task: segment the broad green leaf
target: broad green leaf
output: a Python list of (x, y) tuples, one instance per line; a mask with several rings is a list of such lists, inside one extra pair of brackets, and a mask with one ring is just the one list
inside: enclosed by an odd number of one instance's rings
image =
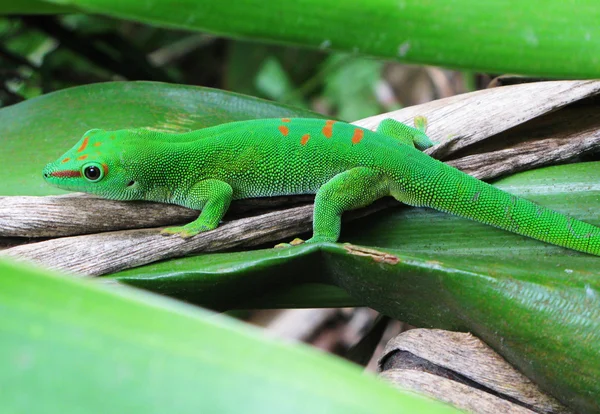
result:
[(299, 249), (271, 249), (231, 253), (208, 254), (165, 261), (119, 272), (109, 276), (125, 283), (214, 309), (223, 310), (245, 308), (266, 308), (331, 307), (360, 306), (360, 300), (352, 297), (338, 287), (332, 285), (322, 268), (322, 262), (314, 256), (316, 246), (306, 246)]
[(0, 394), (3, 413), (61, 413), (65, 412), (110, 413), (140, 412), (147, 413), (254, 413), (275, 412), (298, 413), (380, 413), (399, 412), (422, 413), (453, 413), (457, 411), (445, 405), (408, 393), (402, 393), (370, 376), (363, 375), (356, 366), (297, 345), (287, 345), (267, 338), (232, 319), (131, 289), (108, 290), (91, 283), (15, 265), (5, 261), (0, 263)]
[(110, 82), (71, 88), (32, 99), (0, 110), (0, 131), (4, 148), (0, 152), (0, 173), (0, 195), (41, 195), (58, 194), (64, 192), (46, 184), (41, 177), (41, 171), (45, 164), (57, 158), (69, 148), (88, 130), (93, 128), (114, 129), (145, 127), (175, 132), (188, 131), (226, 122), (257, 118), (280, 117), (322, 117), (309, 111), (250, 97), (208, 88), (149, 82)]
[(156, 0), (150, 4), (136, 0), (51, 0), (56, 4), (73, 6), (85, 11), (134, 20), (162, 26), (204, 31), (234, 37), (240, 37), (379, 56), (406, 61), (497, 73), (506, 72), (557, 77), (590, 78), (600, 77), (600, 26), (598, 22), (598, 4), (596, 0), (580, 0), (576, 4), (559, 0), (546, 0), (475, 2), (471, 0), (427, 0), (362, 0), (358, 1), (316, 0), (289, 1), (269, 0), (247, 0), (232, 2), (205, 0), (180, 0), (175, 8), (169, 0)]
[[(343, 288), (360, 303), (417, 326), (468, 331), (482, 338), (537, 383), (565, 403), (582, 412), (597, 412), (600, 408), (600, 306), (599, 258), (563, 249), (467, 220), (427, 209), (397, 208), (375, 215), (343, 227), (342, 241), (368, 246), (380, 252), (372, 254), (340, 245), (302, 246), (287, 250), (271, 249), (248, 252), (205, 255), (155, 264), (114, 274), (109, 278), (215, 307), (215, 297), (222, 298), (221, 306), (243, 307), (248, 299), (256, 306), (253, 296), (289, 285), (312, 283), (331, 283)], [(600, 224), (600, 164), (596, 162), (545, 168), (515, 175), (496, 183), (503, 189), (593, 224)], [(303, 296), (286, 297), (292, 306), (302, 306)], [(300, 295), (311, 295), (305, 289)]]

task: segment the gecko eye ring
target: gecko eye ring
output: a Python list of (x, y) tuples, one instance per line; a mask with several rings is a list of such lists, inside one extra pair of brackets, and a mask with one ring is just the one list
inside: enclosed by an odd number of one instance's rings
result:
[(99, 164), (95, 163), (85, 164), (82, 168), (84, 177), (91, 182), (96, 182), (102, 179), (104, 175), (103, 168)]

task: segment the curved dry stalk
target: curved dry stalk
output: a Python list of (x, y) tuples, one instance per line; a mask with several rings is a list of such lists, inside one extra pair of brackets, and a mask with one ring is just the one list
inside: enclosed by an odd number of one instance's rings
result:
[(587, 81), (553, 81), (514, 85), (477, 91), (459, 95), (405, 108), (400, 110), (363, 119), (354, 124), (374, 130), (384, 118), (392, 118), (411, 125), (415, 116), (426, 116), (429, 122), (428, 136), (439, 144), (426, 152), (436, 158), (445, 159), (458, 151), (505, 131), (573, 103), (600, 93), (600, 81), (591, 80)]
[(490, 413), (505, 412), (562, 414), (571, 412), (553, 398), (542, 392), (538, 387), (479, 339), (468, 333), (462, 333), (433, 329), (413, 329), (402, 333), (389, 341), (378, 362), (384, 378), (401, 388), (421, 392), (471, 412), (478, 413)]
[[(59, 238), (13, 247), (2, 251), (2, 255), (34, 262), (49, 268), (86, 275), (101, 275), (169, 258), (178, 257), (197, 252), (210, 252), (226, 250), (236, 247), (254, 246), (286, 238), (309, 231), (311, 226), (313, 209), (312, 204), (226, 222), (213, 231), (198, 234), (190, 239), (183, 239), (177, 236), (163, 236), (157, 228), (118, 231)], [(387, 199), (377, 202), (367, 208), (350, 213), (346, 219), (355, 219), (381, 210), (389, 206), (394, 200)]]
[[(141, 201), (126, 202), (109, 200), (82, 193), (74, 193), (60, 196), (20, 196), (0, 197), (0, 237), (60, 237), (120, 230), (165, 226), (192, 221), (198, 217), (199, 211), (171, 204)], [(313, 202), (314, 195), (298, 195), (267, 198), (259, 198), (234, 201), (227, 214), (226, 219), (259, 212), (274, 210), (278, 208), (302, 205)]]
[[(27, 258), (48, 266), (78, 273), (99, 275), (193, 252), (222, 250), (236, 246), (247, 246), (279, 240), (308, 230), (312, 219), (312, 206), (294, 208), (229, 222), (215, 230), (186, 240), (159, 236), (155, 229), (114, 231), (142, 227), (155, 227), (194, 220), (199, 213), (177, 206), (145, 202), (127, 203), (73, 195), (57, 197), (0, 197), (0, 236), (50, 237), (106, 231), (114, 232), (57, 239), (6, 249), (3, 253), (10, 256)], [(435, 156), (454, 157), (450, 164), (481, 179), (489, 179), (529, 168), (561, 162), (600, 148), (600, 112), (596, 101), (587, 106), (554, 111), (563, 106), (600, 93), (600, 81), (560, 81), (518, 85), (475, 92), (444, 99), (359, 121), (355, 124), (375, 129), (381, 119), (392, 118), (406, 122), (418, 115), (428, 115), (430, 123), (429, 135), (442, 143), (431, 151)], [(306, 198), (282, 197), (277, 199), (252, 200), (238, 203), (238, 212), (262, 208), (272, 208), (291, 203), (306, 203)], [(386, 201), (354, 214), (368, 214), (395, 203)], [(477, 148), (477, 144), (485, 144), (487, 148)]]

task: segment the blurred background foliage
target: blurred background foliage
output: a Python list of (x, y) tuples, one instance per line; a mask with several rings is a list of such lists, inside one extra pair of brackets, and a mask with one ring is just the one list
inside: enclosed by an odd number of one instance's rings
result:
[(94, 15), (73, 14), (69, 15), (32, 15), (0, 18), (0, 105), (5, 106), (67, 87), (114, 80), (151, 80), (219, 88), (273, 100), (309, 109), (344, 120), (350, 121), (470, 90), (486, 85), (490, 78), (485, 75), (394, 63), (350, 53), (330, 52), (223, 38), (208, 34), (166, 29)]

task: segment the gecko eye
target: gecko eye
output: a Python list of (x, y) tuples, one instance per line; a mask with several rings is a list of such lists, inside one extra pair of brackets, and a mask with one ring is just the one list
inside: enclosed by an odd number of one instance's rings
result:
[(95, 163), (85, 164), (82, 168), (84, 177), (89, 181), (96, 182), (103, 178), (104, 174), (104, 170), (99, 164)]

